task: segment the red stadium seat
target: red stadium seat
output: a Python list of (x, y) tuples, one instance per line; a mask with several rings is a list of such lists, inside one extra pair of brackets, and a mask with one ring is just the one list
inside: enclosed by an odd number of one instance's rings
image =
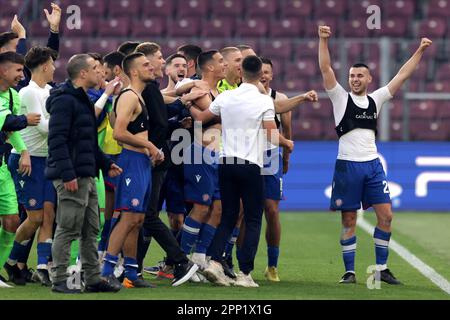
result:
[(304, 25), (304, 21), (297, 18), (286, 18), (284, 19), (271, 21), (270, 26), (270, 36), (275, 38), (284, 37), (291, 37), (293, 38), (302, 36), (305, 28)]
[(32, 37), (48, 37), (50, 30), (49, 24), (47, 20), (43, 20), (38, 20), (32, 21), (29, 25), (27, 29)]
[(140, 0), (109, 0), (108, 7), (108, 12), (110, 16), (114, 17), (129, 16), (135, 18), (140, 15), (141, 9), (141, 5), (142, 1)]
[(410, 118), (413, 119), (425, 119), (432, 120), (436, 118), (436, 105), (434, 101), (412, 101), (409, 103), (410, 111)]
[(348, 60), (351, 64), (352, 63), (356, 61), (361, 61), (361, 60), (364, 50), (363, 44), (359, 42), (351, 42), (347, 41), (345, 44)]
[(450, 102), (446, 101), (441, 101), (437, 103), (437, 119), (448, 121), (450, 118)]
[(270, 58), (276, 58), (285, 59), (290, 62), (292, 51), (292, 42), (288, 40), (275, 40), (267, 42), (262, 46), (261, 47), (260, 55)]
[(168, 17), (172, 17), (174, 12), (174, 1), (176, 0), (147, 0), (143, 5), (142, 10), (143, 16), (144, 18), (152, 16), (161, 16), (166, 18)]
[(410, 125), (410, 138), (415, 141), (430, 140), (446, 140), (449, 136), (449, 132), (448, 127), (445, 123), (441, 122), (425, 120), (411, 120)]
[(54, 75), (54, 82), (59, 83), (63, 82), (68, 76), (67, 74), (66, 67), (68, 62), (68, 58), (66, 59), (64, 59), (60, 58), (55, 61), (55, 67), (56, 67)]
[(240, 21), (238, 21), (237, 26), (237, 36), (244, 37), (264, 37), (267, 35), (268, 31), (268, 22), (266, 19), (260, 18), (250, 18), (252, 19), (247, 19)]
[(287, 0), (282, 2), (281, 7), (281, 15), (285, 17), (292, 17), (296, 18), (303, 17), (308, 17), (312, 16), (313, 8), (313, 1), (311, 0)]
[(445, 36), (447, 31), (447, 24), (445, 20), (441, 18), (430, 18), (421, 22), (420, 23), (418, 29), (418, 37), (439, 38), (441, 38)]
[(449, 81), (450, 79), (450, 63), (447, 63), (440, 65), (437, 69), (435, 78), (440, 81)]
[(211, 12), (213, 16), (231, 16), (237, 18), (237, 17), (241, 17), (244, 11), (244, 1), (240, 0), (217, 0), (211, 7)]
[(1, 17), (5, 18), (11, 21), (14, 15), (19, 13), (26, 3), (29, 7), (29, 1), (21, 0), (0, 0), (0, 9), (1, 7), (0, 13), (0, 17)]
[(345, 13), (347, 8), (347, 4), (345, 1), (341, 0), (319, 0), (321, 1), (316, 1), (315, 12), (315, 14), (316, 18), (331, 17), (342, 17)]
[(85, 39), (79, 38), (71, 38), (69, 39), (65, 39), (67, 40), (61, 42), (60, 47), (60, 54), (61, 58), (65, 59), (69, 59), (73, 55), (85, 52), (84, 47), (84, 45)]
[(95, 40), (91, 41), (87, 43), (87, 52), (96, 52), (105, 55), (113, 51), (116, 51), (120, 44), (120, 42), (115, 40), (107, 39), (109, 40), (99, 40), (101, 41)]
[(106, 13), (107, 9), (107, 5), (106, 0), (90, 0), (80, 1), (75, 3), (72, 1), (68, 0), (66, 4), (66, 2), (64, 2), (67, 6), (75, 4), (80, 7), (81, 10), (82, 18), (84, 18), (84, 16), (95, 17), (98, 19), (104, 17)]
[(390, 17), (404, 17), (409, 18), (413, 16), (414, 15), (415, 7), (415, 1), (411, 0), (394, 0), (390, 1), (384, 1), (383, 4), (382, 12), (386, 12), (387, 16)]
[(292, 122), (292, 132), (295, 140), (317, 140), (321, 138), (322, 132), (322, 124), (320, 120), (314, 119), (300, 119)]
[(449, 93), (450, 91), (450, 84), (449, 82), (433, 81), (433, 82), (426, 85), (426, 91), (433, 92)]
[(335, 122), (333, 117), (329, 117), (331, 118), (323, 119), (321, 120), (322, 130), (322, 135), (321, 139), (325, 140), (329, 140), (333, 141), (338, 140), (338, 137), (335, 128), (336, 127)]
[(333, 107), (330, 99), (321, 99), (317, 102), (311, 104), (313, 105), (310, 105), (300, 108), (301, 110), (300, 114), (301, 118), (310, 119), (329, 119), (333, 117)]
[(364, 38), (369, 37), (371, 31), (367, 28), (365, 19), (353, 19), (351, 20), (345, 21), (342, 27), (342, 29), (341, 34), (346, 37), (357, 38)]
[(372, 5), (376, 5), (380, 7), (381, 9), (382, 1), (380, 0), (365, 0), (361, 1), (347, 0), (347, 7), (349, 11), (349, 16), (352, 18), (363, 18), (367, 19), (368, 15), (367, 10), (368, 7)]
[(202, 27), (202, 36), (207, 37), (229, 38), (233, 36), (235, 31), (235, 19), (226, 17), (219, 17), (209, 20), (203, 20)]
[(331, 26), (330, 27), (331, 29), (333, 34), (333, 38), (335, 38), (340, 35), (340, 30), (337, 28), (338, 24), (338, 19), (335, 17), (330, 17), (332, 16), (328, 17), (321, 17), (317, 19), (313, 20), (306, 20), (305, 25), (305, 37), (310, 38), (317, 38), (318, 36), (318, 26), (323, 25)]
[(307, 81), (303, 79), (297, 79), (286, 79), (283, 81), (276, 81), (276, 87), (274, 82), (273, 87), (280, 91), (281, 92), (303, 92), (303, 94), (306, 90), (305, 91)]
[(103, 37), (125, 37), (129, 35), (130, 29), (130, 18), (126, 17), (121, 17), (117, 18), (112, 18), (104, 20), (99, 21), (98, 32), (98, 36)]
[(403, 123), (401, 119), (399, 119), (390, 122), (390, 140), (397, 141), (402, 141), (403, 139)]
[(374, 36), (378, 37), (382, 36), (395, 37), (404, 37), (408, 35), (409, 34), (408, 27), (408, 20), (404, 18), (390, 18), (382, 20), (381, 24), (381, 29), (377, 29), (373, 30), (372, 29)]
[(183, 18), (168, 24), (168, 34), (169, 36), (178, 37), (191, 37), (198, 36), (198, 35), (200, 31), (200, 23), (199, 19), (191, 17), (187, 17), (189, 18)]
[(448, 0), (429, 0), (428, 2), (428, 6), (427, 15), (430, 16), (437, 17), (441, 17), (450, 18), (450, 1)]
[(179, 1), (177, 7), (177, 16), (180, 17), (196, 17), (200, 18), (205, 17), (208, 15), (209, 7), (209, 1), (207, 0), (182, 0), (184, 1)]
[[(194, 41), (193, 43), (201, 47), (204, 51), (213, 50), (219, 50), (227, 46), (222, 39), (199, 39), (198, 41)], [(233, 46), (236, 45), (234, 44), (236, 43), (229, 44)]]
[(397, 100), (393, 99), (389, 105), (390, 106), (389, 111), (390, 119), (393, 120), (399, 120), (403, 118), (403, 100)]
[(142, 20), (133, 20), (131, 30), (132, 36), (137, 37), (161, 37), (165, 35), (167, 27), (167, 19), (162, 17), (155, 16), (151, 17), (147, 17)]
[(248, 16), (251, 17), (261, 16), (266, 17), (273, 17), (277, 14), (279, 1), (275, 0), (247, 0), (246, 3), (246, 11)]
[(301, 78), (306, 79), (317, 76), (319, 73), (318, 67), (318, 63), (316, 60), (308, 59), (303, 59), (293, 63), (292, 62), (288, 62), (285, 77), (287, 79), (292, 79)]

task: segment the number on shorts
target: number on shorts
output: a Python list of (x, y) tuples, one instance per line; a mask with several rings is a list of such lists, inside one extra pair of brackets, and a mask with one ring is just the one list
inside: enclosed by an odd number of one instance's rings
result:
[(384, 189), (384, 193), (388, 194), (390, 193), (388, 185), (388, 182), (387, 181), (383, 181)]

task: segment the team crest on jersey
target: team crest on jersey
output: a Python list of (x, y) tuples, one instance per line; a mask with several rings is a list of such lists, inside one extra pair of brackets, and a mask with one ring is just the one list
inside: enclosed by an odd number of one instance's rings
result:
[(129, 186), (130, 182), (131, 184), (131, 179), (130, 178), (126, 178), (125, 181), (127, 186)]
[(197, 183), (199, 183), (202, 177), (201, 175), (195, 175), (195, 177), (197, 181)]
[(24, 187), (25, 181), (24, 180), (20, 180), (19, 183), (22, 189)]
[(337, 199), (335, 202), (336, 206), (338, 207), (342, 206), (343, 202), (342, 199)]
[(131, 203), (133, 207), (135, 207), (139, 206), (140, 201), (139, 200), (135, 198), (136, 199), (132, 199)]
[(209, 200), (210, 196), (208, 194), (204, 194), (202, 197), (203, 201), (205, 201), (205, 202)]
[(31, 207), (35, 207), (37, 203), (36, 199), (30, 199), (29, 202), (29, 206)]

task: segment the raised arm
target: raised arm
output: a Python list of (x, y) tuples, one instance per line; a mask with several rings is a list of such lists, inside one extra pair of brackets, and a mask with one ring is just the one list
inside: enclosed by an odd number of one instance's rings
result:
[(422, 38), (421, 43), (419, 47), (409, 60), (403, 65), (395, 77), (388, 83), (388, 89), (393, 97), (403, 84), (412, 74), (420, 62), (425, 51), (432, 43), (432, 41), (426, 38)]
[(319, 66), (323, 77), (324, 85), (326, 90), (331, 90), (337, 85), (337, 81), (333, 70), (331, 64), (331, 60), (328, 45), (328, 40), (331, 35), (331, 31), (330, 27), (326, 26), (319, 26), (319, 31), (318, 31), (320, 39), (319, 44)]

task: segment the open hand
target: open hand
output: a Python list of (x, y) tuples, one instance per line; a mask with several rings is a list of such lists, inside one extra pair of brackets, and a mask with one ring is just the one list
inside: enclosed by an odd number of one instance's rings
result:
[(43, 9), (46, 16), (48, 22), (50, 26), (51, 31), (58, 33), (61, 19), (61, 8), (56, 4), (51, 2), (51, 6), (52, 10), (51, 15), (47, 9)]

